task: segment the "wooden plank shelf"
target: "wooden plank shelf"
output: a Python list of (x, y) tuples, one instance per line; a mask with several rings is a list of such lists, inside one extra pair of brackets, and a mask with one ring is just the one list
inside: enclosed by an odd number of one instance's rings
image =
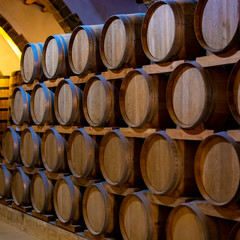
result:
[(57, 218), (56, 223), (57, 226), (69, 231), (74, 233), (79, 232), (83, 230), (83, 226), (75, 224), (68, 224), (60, 222)]
[(46, 222), (50, 222), (55, 220), (57, 218), (53, 215), (49, 214), (42, 214), (35, 212), (37, 211), (32, 210), (32, 216), (36, 217), (37, 218)]
[(88, 230), (84, 230), (84, 236), (89, 239), (100, 240), (115, 240), (115, 238), (108, 237), (107, 235), (102, 234), (98, 235), (94, 235), (90, 232)]

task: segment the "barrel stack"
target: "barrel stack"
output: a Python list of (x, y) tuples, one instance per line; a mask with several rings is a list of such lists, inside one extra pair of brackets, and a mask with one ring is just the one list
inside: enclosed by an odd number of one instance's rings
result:
[(72, 33), (49, 36), (44, 43), (30, 43), (25, 46), (21, 61), (21, 72), (24, 84), (17, 86), (11, 94), (11, 116), (14, 123), (4, 131), (2, 150), (4, 161), (0, 166), (0, 202), (9, 205), (12, 198), (14, 208), (24, 212), (31, 211), (34, 216), (45, 221), (56, 221), (56, 225), (74, 232), (81, 232), (82, 237), (88, 239), (162, 240), (188, 240), (239, 239), (240, 160), (240, 129), (239, 58), (240, 54), (239, 35), (239, 0), (210, 0), (206, 1), (176, 0), (172, 1), (157, 1), (144, 13), (113, 15), (102, 25), (78, 26)]

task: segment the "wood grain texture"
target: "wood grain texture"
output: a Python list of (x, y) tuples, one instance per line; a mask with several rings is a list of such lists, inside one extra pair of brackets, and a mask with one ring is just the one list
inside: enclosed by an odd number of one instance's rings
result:
[(236, 224), (232, 230), (229, 237), (229, 240), (236, 240), (240, 239), (240, 227), (239, 229), (240, 224), (238, 223), (236, 223)]
[(0, 166), (0, 198), (10, 198), (11, 196), (11, 185), (10, 187), (11, 181), (11, 172), (9, 171), (4, 163), (3, 162)]

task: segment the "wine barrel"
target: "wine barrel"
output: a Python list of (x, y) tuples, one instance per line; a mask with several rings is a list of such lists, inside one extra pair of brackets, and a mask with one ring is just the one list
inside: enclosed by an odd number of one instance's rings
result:
[(70, 179), (69, 177), (62, 177), (64, 178), (58, 180), (55, 185), (54, 190), (53, 198), (55, 211), (59, 220), (63, 223), (74, 223), (78, 222), (82, 214), (81, 203), (82, 199), (82, 195), (78, 186), (74, 185), (74, 184)]
[(240, 197), (239, 193), (240, 189), (239, 179), (240, 173), (240, 145), (233, 140), (226, 132), (222, 132), (210, 136), (203, 140), (198, 149), (195, 158), (195, 176), (197, 185), (202, 196), (210, 203), (217, 206), (225, 206), (238, 201)]
[(148, 62), (141, 45), (141, 30), (142, 24), (145, 14), (141, 13), (135, 14), (129, 14), (115, 15), (110, 17), (105, 23), (102, 31), (100, 43), (100, 52), (102, 60), (105, 66), (109, 69), (119, 69), (125, 67), (135, 67), (144, 65)]
[(11, 183), (11, 191), (14, 203), (17, 205), (29, 205), (31, 201), (30, 200), (30, 181), (29, 177), (25, 174), (21, 167), (17, 167), (13, 172), (12, 174)]
[(152, 127), (165, 128), (171, 125), (171, 120), (167, 110), (166, 101), (166, 90), (167, 82), (168, 78), (164, 75), (155, 75), (151, 76), (147, 74), (144, 70), (140, 69), (136, 69), (129, 72), (125, 77), (122, 83), (120, 90), (119, 96), (120, 108), (123, 118), (127, 124), (131, 127)]
[(212, 0), (210, 1), (206, 0), (198, 1), (195, 14), (195, 33), (200, 44), (207, 50), (213, 53), (222, 53), (226, 52), (231, 49), (234, 50), (234, 48), (239, 48), (239, 14), (240, 8), (238, 0), (230, 0), (232, 1), (224, 0)]
[(147, 57), (151, 60), (155, 62), (165, 62), (171, 59), (193, 59), (200, 54), (200, 46), (196, 38), (194, 31), (194, 14), (196, 6), (195, 2), (191, 0), (183, 0), (179, 1), (177, 0), (175, 1), (157, 1), (151, 5), (147, 12), (143, 22), (142, 31), (142, 43), (144, 51)]
[(86, 84), (84, 89), (83, 98), (83, 107), (84, 115), (88, 123), (92, 126), (116, 126), (121, 125), (123, 121), (120, 112), (118, 97), (119, 95), (119, 91), (122, 80), (115, 80), (111, 82), (107, 80), (100, 75), (97, 75), (90, 78)]
[(46, 78), (51, 79), (55, 79), (59, 77), (65, 77), (71, 74), (68, 62), (68, 51), (69, 41), (71, 36), (70, 32), (69, 34), (56, 35), (52, 35), (47, 38), (45, 42), (43, 47), (42, 58), (42, 64), (43, 72)]
[(165, 229), (167, 218), (169, 212), (168, 208), (156, 205), (149, 202), (142, 192), (137, 192), (129, 195), (123, 199), (120, 209), (119, 217), (120, 227), (121, 232), (124, 240), (152, 240), (165, 239)]
[(32, 176), (30, 189), (30, 193), (32, 205), (34, 209), (37, 213), (50, 213), (53, 209), (53, 185), (52, 180), (48, 179), (45, 174), (44, 171), (41, 171)]
[(16, 162), (20, 162), (20, 137), (16, 131), (10, 126), (5, 131), (3, 137), (2, 151), (4, 158), (6, 162), (11, 164)]
[(83, 215), (85, 223), (88, 229), (93, 235), (108, 234), (114, 233), (118, 226), (118, 217), (119, 205), (115, 195), (107, 192), (103, 185), (100, 183), (96, 183), (98, 184), (93, 184), (88, 187), (85, 191), (83, 197)]
[(82, 75), (86, 74), (90, 72), (99, 72), (105, 69), (101, 59), (99, 49), (99, 43), (103, 25), (86, 25), (84, 26), (77, 26), (72, 33), (69, 43), (69, 49), (68, 53), (69, 63), (71, 69), (73, 73), (78, 75)]
[(11, 196), (11, 186), (10, 188), (11, 180), (11, 174), (9, 170), (7, 169), (6, 165), (2, 163), (0, 166), (0, 198), (10, 198)]
[(228, 74), (224, 68), (202, 68), (197, 62), (188, 62), (180, 65), (172, 72), (167, 85), (167, 106), (170, 116), (175, 123), (182, 128), (187, 129), (201, 128), (214, 129), (221, 129), (226, 123), (230, 115), (227, 99), (227, 84)]
[(67, 154), (68, 164), (71, 171), (74, 176), (78, 178), (87, 178), (91, 177), (93, 178), (97, 176), (100, 170), (99, 168), (98, 153), (98, 145), (94, 139), (90, 136), (87, 133), (83, 128), (80, 128), (73, 131), (68, 140), (67, 150)]
[(20, 143), (20, 153), (21, 159), (23, 163), (26, 167), (33, 167), (40, 166), (42, 165), (41, 160), (41, 139), (39, 135), (35, 132), (34, 131), (32, 127), (26, 127), (21, 134)]
[(21, 125), (25, 122), (29, 122), (28, 123), (31, 121), (30, 116), (30, 106), (31, 98), (29, 94), (21, 87), (17, 87), (14, 91), (12, 96), (11, 107), (11, 114), (13, 122), (17, 125)]
[(41, 149), (41, 154), (43, 163), (45, 168), (50, 172), (66, 171), (67, 170), (67, 166), (66, 145), (66, 141), (62, 135), (58, 133), (56, 129), (53, 127), (45, 131), (42, 138)]
[(142, 148), (141, 153), (141, 158), (140, 163), (142, 176), (144, 181), (147, 186), (153, 193), (162, 195), (171, 194), (177, 193), (184, 196), (191, 196), (195, 193), (197, 189), (194, 176), (194, 164), (193, 160), (198, 146), (198, 142), (179, 141), (171, 139), (170, 136), (165, 133), (165, 131), (160, 131), (150, 135), (145, 141)]
[(185, 203), (180, 205), (176, 207), (171, 211), (167, 220), (166, 232), (167, 234), (167, 240), (190, 240), (194, 239), (199, 240), (228, 239), (233, 223), (229, 221), (221, 219), (211, 217), (204, 214), (201, 209), (196, 202)]
[(54, 103), (54, 109), (57, 120), (61, 125), (70, 125), (74, 123), (77, 125), (82, 124), (80, 125), (84, 124), (84, 119), (82, 107), (82, 96), (83, 94), (80, 88), (74, 84), (73, 83), (70, 79), (64, 79), (59, 83), (55, 92)]
[(54, 93), (49, 89), (48, 89), (44, 83), (40, 83), (36, 85), (35, 86), (31, 94), (31, 116), (33, 120), (33, 122), (37, 125), (43, 125), (46, 123), (52, 124), (55, 123), (54, 106)]
[(228, 240), (239, 240), (240, 238), (240, 223), (238, 222), (234, 227), (231, 232), (229, 236)]
[(23, 50), (20, 64), (21, 70), (21, 75), (25, 83), (32, 83), (35, 79), (42, 80), (43, 80), (42, 63), (42, 58), (43, 44), (45, 43), (29, 43), (27, 44), (26, 44)]
[(124, 137), (122, 133), (118, 130), (113, 130), (104, 135), (100, 145), (99, 156), (100, 168), (104, 178), (109, 184), (113, 185), (122, 186), (120, 185), (129, 186), (139, 186), (142, 184), (142, 180), (140, 170), (140, 165), (139, 161), (140, 157), (140, 151), (142, 144), (141, 139), (133, 138), (128, 138)]

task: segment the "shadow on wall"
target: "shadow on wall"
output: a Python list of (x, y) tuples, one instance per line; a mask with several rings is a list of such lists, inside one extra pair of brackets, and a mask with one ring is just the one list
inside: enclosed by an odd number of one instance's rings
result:
[(118, 14), (137, 13), (144, 13), (148, 10), (147, 9), (144, 4), (138, 4), (137, 5), (136, 0), (100, 0), (102, 1), (96, 0), (64, 0), (65, 3), (73, 13), (77, 13), (80, 18), (84, 24), (88, 25), (99, 24), (103, 24), (110, 16)]

